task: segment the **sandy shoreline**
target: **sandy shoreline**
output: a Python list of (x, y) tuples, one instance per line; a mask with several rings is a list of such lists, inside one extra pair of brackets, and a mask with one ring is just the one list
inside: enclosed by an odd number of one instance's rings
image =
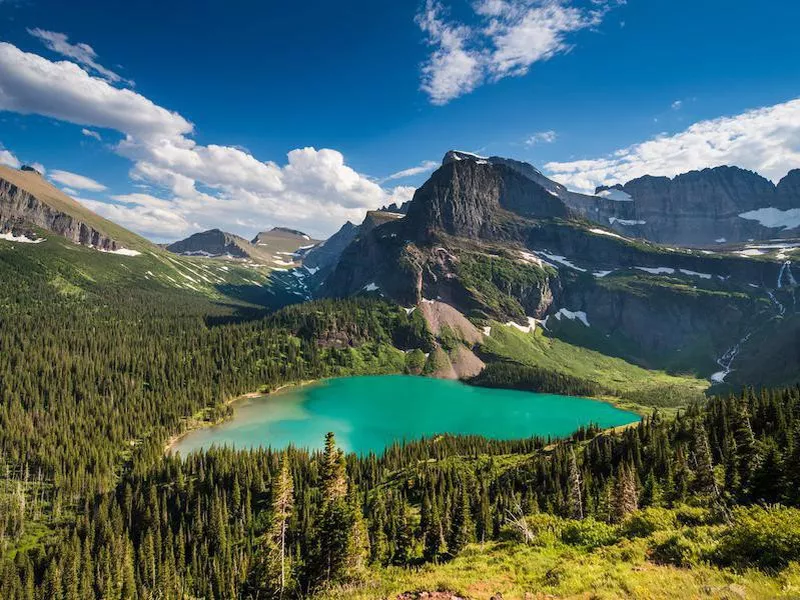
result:
[[(171, 455), (175, 445), (188, 435), (197, 430), (217, 425), (227, 420), (223, 418), (215, 422), (195, 420), (193, 423), (191, 417), (186, 420), (191, 423), (185, 430), (169, 437), (164, 446), (164, 455)], [(231, 406), (238, 402), (249, 399), (273, 395), (286, 389), (296, 387), (303, 387), (317, 382), (320, 380), (305, 380), (300, 382), (282, 384), (270, 391), (266, 392), (251, 392), (230, 398), (224, 402), (224, 406)]]

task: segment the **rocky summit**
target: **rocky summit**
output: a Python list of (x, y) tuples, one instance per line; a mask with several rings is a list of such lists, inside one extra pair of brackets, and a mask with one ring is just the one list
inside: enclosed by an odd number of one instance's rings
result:
[[(516, 323), (529, 328), (534, 320), (557, 336), (653, 368), (702, 368), (708, 377), (724, 380), (731, 371), (730, 351), (743, 362), (740, 341), (764, 335), (796, 311), (792, 292), (780, 283), (782, 274), (793, 267), (778, 260), (754, 260), (744, 253), (679, 250), (621, 234), (588, 220), (578, 201), (595, 198), (591, 202), (633, 202), (573, 194), (524, 163), (449, 151), (439, 169), (417, 190), (406, 215), (363, 230), (344, 250), (318, 290), (321, 295), (337, 297), (364, 294), (379, 295), (411, 308), (430, 302), (444, 303), (473, 319)], [(733, 377), (746, 374), (745, 363)]]

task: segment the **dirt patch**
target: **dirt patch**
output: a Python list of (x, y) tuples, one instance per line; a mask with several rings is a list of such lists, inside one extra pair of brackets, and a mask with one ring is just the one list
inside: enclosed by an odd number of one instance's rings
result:
[(471, 378), (479, 374), (486, 366), (484, 362), (479, 358), (468, 348), (461, 346), (452, 351), (450, 355), (450, 360), (456, 374), (459, 379), (466, 379)]
[(420, 592), (408, 592), (401, 594), (396, 597), (396, 600), (468, 600), (468, 599), (451, 592), (442, 592), (438, 591), (434, 592), (429, 592), (424, 591)]
[(483, 335), (463, 314), (453, 307), (443, 302), (437, 301), (422, 301), (418, 306), (427, 323), (429, 328), (434, 335), (439, 336), (444, 326), (446, 326), (468, 344), (474, 344), (483, 340)]

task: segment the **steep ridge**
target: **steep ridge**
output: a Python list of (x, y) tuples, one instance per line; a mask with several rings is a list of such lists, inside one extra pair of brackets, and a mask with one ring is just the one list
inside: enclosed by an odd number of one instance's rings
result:
[(615, 211), (608, 211), (598, 214), (617, 229), (658, 242), (688, 246), (698, 246), (759, 240), (800, 235), (800, 218), (793, 226), (786, 211), (796, 210), (800, 217), (800, 192), (797, 181), (800, 177), (791, 173), (776, 186), (756, 173), (739, 168), (724, 166), (685, 173), (674, 178), (645, 176), (611, 188), (598, 188), (597, 193), (623, 193), (631, 198), (631, 202), (618, 204)]
[(759, 324), (793, 316), (781, 315), (768, 295), (774, 294), (781, 264), (772, 260), (704, 251), (666, 248), (629, 238), (588, 222), (558, 193), (565, 190), (551, 187), (518, 164), (450, 151), (440, 167), (416, 193), (405, 218), (388, 222), (358, 236), (344, 251), (321, 289), (330, 297), (375, 292), (411, 308), (426, 300), (443, 301), (479, 323), (491, 320), (530, 326), (531, 319), (545, 322), (553, 335), (650, 367), (693, 370), (708, 377), (720, 369), (716, 361)]
[(99, 216), (48, 182), (35, 170), (28, 168), (19, 170), (0, 165), (0, 232), (26, 232), (34, 228), (40, 228), (66, 238), (75, 243), (106, 251), (142, 250), (152, 248), (150, 242)]

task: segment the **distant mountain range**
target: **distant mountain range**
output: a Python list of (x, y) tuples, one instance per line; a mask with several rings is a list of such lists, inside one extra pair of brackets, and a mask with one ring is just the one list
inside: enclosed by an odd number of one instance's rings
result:
[[(798, 232), (800, 171), (793, 171), (777, 185), (743, 169), (724, 167), (689, 173), (672, 179), (645, 177), (589, 195), (571, 192), (525, 162), (452, 151), (409, 203), (369, 212), (361, 224), (346, 223), (335, 235), (321, 243), (300, 231), (279, 227), (258, 234), (251, 240), (213, 228), (162, 248), (97, 215), (50, 184), (35, 171), (0, 168), (0, 244), (41, 240), (48, 231), (90, 250), (123, 254), (136, 258), (102, 263), (105, 278), (126, 285), (155, 285), (272, 308), (314, 297), (379, 296), (421, 313), (442, 344), (442, 372), (461, 377), (480, 371), (483, 361), (471, 349), (476, 339), (488, 337), (495, 322), (530, 331), (538, 327), (571, 344), (650, 368), (697, 373), (716, 382), (785, 384), (794, 381), (800, 358), (800, 321), (795, 296), (797, 285), (793, 260), (800, 259), (800, 243), (787, 239)], [(447, 342), (452, 329), (468, 333), (460, 345)], [(60, 270), (66, 246), (60, 243), (51, 269)], [(78, 282), (96, 266), (94, 260), (79, 268)], [(36, 251), (38, 257), (52, 244), (52, 239)], [(72, 252), (74, 263), (84, 255)]]

